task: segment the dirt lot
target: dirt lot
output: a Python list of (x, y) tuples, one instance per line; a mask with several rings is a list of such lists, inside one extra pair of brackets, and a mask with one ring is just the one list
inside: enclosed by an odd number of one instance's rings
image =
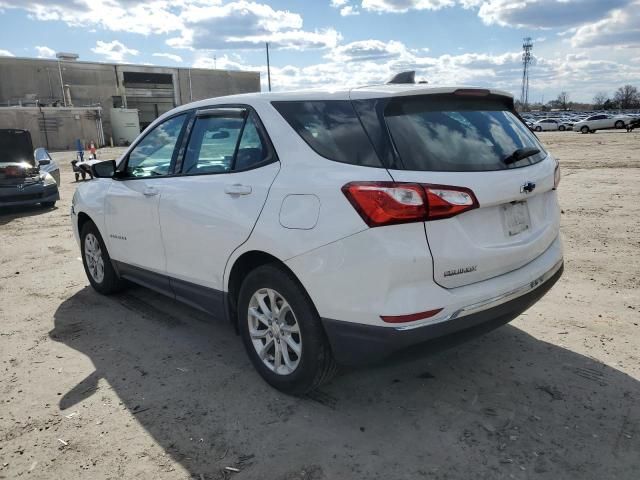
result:
[[(593, 135), (542, 132), (541, 138), (562, 162), (561, 194), (566, 255), (565, 276), (543, 300), (508, 326), (453, 349), (376, 368), (348, 371), (308, 398), (290, 398), (268, 387), (253, 370), (238, 338), (230, 328), (180, 304), (138, 287), (108, 299), (89, 289), (67, 215), (74, 187), (66, 153), (55, 155), (63, 166), (62, 199), (55, 210), (32, 208), (0, 213), (0, 478), (77, 479), (343, 479), (639, 479), (640, 466), (640, 133), (597, 133)], [(225, 466), (239, 469), (239, 474), (223, 470)]]

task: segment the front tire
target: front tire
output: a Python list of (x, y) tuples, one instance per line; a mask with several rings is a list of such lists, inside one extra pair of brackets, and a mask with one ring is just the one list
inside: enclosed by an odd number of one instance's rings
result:
[(117, 292), (123, 289), (125, 285), (125, 281), (118, 276), (113, 267), (107, 250), (103, 240), (97, 228), (93, 222), (87, 221), (83, 226), (81, 232), (81, 249), (83, 265), (87, 276), (93, 288), (100, 293), (106, 295)]
[(589, 133), (589, 128), (586, 126), (582, 126), (580, 130), (582, 134), (586, 134)]
[(566, 129), (567, 128), (563, 125), (560, 125), (559, 127), (559, 131), (565, 131)]
[(540, 132), (542, 131), (542, 127), (540, 126), (536, 126), (535, 129), (536, 132)]
[(250, 272), (245, 279), (240, 289), (238, 303), (238, 315), (239, 329), (248, 354), (254, 366), (266, 382), (275, 388), (285, 393), (297, 395), (304, 394), (315, 389), (332, 378), (337, 369), (318, 314), (313, 304), (304, 290), (290, 273), (275, 265), (264, 265)]
[(617, 120), (614, 125), (616, 129), (621, 129), (625, 127), (625, 125), (624, 121), (620, 120)]

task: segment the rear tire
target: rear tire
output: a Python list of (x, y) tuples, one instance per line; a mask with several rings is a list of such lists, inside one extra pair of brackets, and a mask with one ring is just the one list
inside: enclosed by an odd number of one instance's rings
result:
[(540, 132), (542, 131), (542, 127), (540, 126), (536, 126), (535, 129), (536, 132)]
[(565, 131), (566, 129), (567, 128), (563, 125), (560, 125), (559, 127), (559, 131)]
[(95, 224), (91, 221), (87, 221), (83, 226), (80, 234), (82, 259), (85, 272), (93, 288), (100, 293), (106, 295), (118, 292), (126, 286), (126, 282), (118, 276), (111, 262), (107, 249), (101, 236)]
[(625, 127), (625, 125), (624, 121), (620, 120), (617, 120), (614, 125), (616, 129), (621, 129)]
[(287, 394), (302, 395), (315, 389), (328, 381), (336, 374), (337, 368), (318, 314), (313, 304), (304, 290), (290, 273), (275, 265), (264, 265), (250, 272), (244, 280), (240, 289), (238, 301), (238, 315), (239, 329), (248, 354), (254, 366), (265, 381), (275, 388)]

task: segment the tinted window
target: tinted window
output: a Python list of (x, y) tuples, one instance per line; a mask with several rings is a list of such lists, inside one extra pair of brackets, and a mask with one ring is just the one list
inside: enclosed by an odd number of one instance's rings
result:
[(254, 115), (250, 114), (245, 122), (243, 110), (242, 114), (230, 116), (213, 116), (197, 118), (193, 129), (183, 164), (182, 173), (189, 174), (224, 173), (233, 170), (243, 170), (248, 169), (267, 160), (269, 156), (269, 151), (257, 125)]
[(234, 170), (242, 170), (247, 169), (267, 160), (269, 152), (263, 139), (257, 127), (256, 120), (252, 114), (247, 120), (242, 135), (234, 165)]
[[(428, 95), (422, 96), (397, 98), (390, 101), (385, 110), (385, 119), (403, 165), (406, 170), (434, 171), (477, 171), (498, 170), (525, 166), (541, 161), (546, 155), (542, 147), (531, 132), (501, 100)], [(507, 164), (503, 161), (517, 150), (525, 148), (540, 149), (539, 153), (516, 162)]]
[(134, 148), (129, 155), (126, 170), (127, 176), (140, 177), (160, 176), (168, 174), (176, 145), (186, 118), (186, 113), (172, 118), (157, 126), (142, 139)]
[(350, 102), (335, 101), (273, 102), (274, 106), (285, 119), (313, 150), (324, 157), (340, 162), (365, 166), (380, 167), (382, 166)]
[(230, 171), (232, 167), (233, 158), (244, 121), (244, 118), (238, 115), (232, 117), (218, 116), (198, 117), (195, 122), (183, 164), (182, 173), (187, 174), (222, 173)]

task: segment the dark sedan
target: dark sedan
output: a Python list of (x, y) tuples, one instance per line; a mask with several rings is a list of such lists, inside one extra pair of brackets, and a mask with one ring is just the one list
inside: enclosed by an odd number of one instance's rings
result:
[(40, 170), (41, 162), (37, 163), (34, 154), (30, 133), (26, 130), (10, 129), (0, 129), (0, 207), (30, 205), (39, 204), (44, 207), (53, 207), (59, 198), (58, 186), (54, 177), (50, 174)]

